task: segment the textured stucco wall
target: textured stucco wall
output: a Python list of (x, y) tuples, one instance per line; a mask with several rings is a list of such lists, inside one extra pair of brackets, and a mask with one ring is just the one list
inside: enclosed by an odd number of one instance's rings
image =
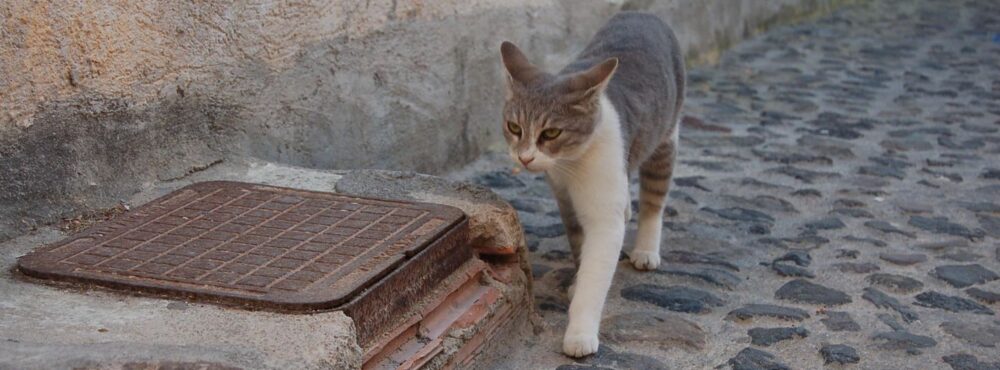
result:
[(824, 11), (845, 0), (474, 0), (336, 0), (201, 2), (138, 0), (54, 1), (10, 0), (0, 3), (0, 217), (0, 240), (39, 221), (114, 202), (153, 182), (179, 177), (220, 161), (249, 156), (301, 166), (328, 168), (388, 168), (434, 173), (459, 166), (501, 140), (496, 126), (502, 89), (497, 51), (500, 40), (514, 40), (542, 64), (554, 69), (566, 62), (610, 15), (623, 8), (653, 11), (672, 24), (691, 57), (710, 61), (714, 51), (776, 21)]

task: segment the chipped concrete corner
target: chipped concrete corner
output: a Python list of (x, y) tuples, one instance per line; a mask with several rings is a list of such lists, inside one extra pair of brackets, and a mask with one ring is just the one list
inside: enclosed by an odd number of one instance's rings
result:
[(527, 1), (374, 1), (318, 0), (263, 6), (186, 3), (166, 7), (155, 0), (113, 4), (98, 1), (42, 2), (15, 0), (0, 5), (0, 173), (0, 241), (87, 209), (107, 207), (161, 181), (178, 178), (230, 159), (248, 157), (312, 168), (367, 168), (404, 169), (430, 173), (457, 168), (500, 141), (493, 127), (502, 90), (495, 47), (505, 38), (519, 43), (541, 64), (554, 69), (573, 55), (604, 20), (619, 9), (650, 10), (674, 24), (688, 53), (709, 62), (714, 51), (771, 24), (829, 10), (842, 0), (733, 0)]

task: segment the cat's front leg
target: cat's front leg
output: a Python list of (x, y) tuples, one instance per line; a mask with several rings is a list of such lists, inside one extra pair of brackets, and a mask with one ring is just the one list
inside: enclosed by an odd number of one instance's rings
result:
[(603, 308), (617, 266), (625, 232), (625, 224), (623, 217), (628, 202), (627, 191), (627, 181), (623, 172), (620, 177), (616, 176), (589, 184), (573, 190), (572, 198), (579, 222), (583, 228), (585, 237), (581, 249), (580, 262), (569, 310), (569, 322), (563, 339), (563, 351), (567, 356), (580, 357), (595, 353), (599, 344), (598, 336)]

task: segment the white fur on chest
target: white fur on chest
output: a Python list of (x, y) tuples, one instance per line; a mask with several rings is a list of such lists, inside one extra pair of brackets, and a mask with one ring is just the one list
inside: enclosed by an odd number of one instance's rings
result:
[(627, 197), (627, 187), (622, 189), (619, 176), (626, 177), (624, 147), (619, 116), (608, 98), (602, 94), (599, 101), (599, 107), (600, 115), (587, 149), (581, 157), (571, 160), (562, 160), (546, 173), (555, 185), (568, 190), (572, 193), (582, 193), (585, 197), (610, 198), (614, 193)]
[(558, 163), (547, 172), (553, 184), (568, 193), (576, 218), (583, 230), (579, 269), (576, 275), (569, 311), (569, 320), (563, 342), (564, 353), (577, 357), (597, 352), (599, 343), (598, 334), (603, 306), (614, 275), (625, 232), (624, 216), (629, 203), (628, 188), (623, 142), (618, 114), (607, 98), (602, 95), (600, 99), (600, 116), (586, 151), (579, 158)]

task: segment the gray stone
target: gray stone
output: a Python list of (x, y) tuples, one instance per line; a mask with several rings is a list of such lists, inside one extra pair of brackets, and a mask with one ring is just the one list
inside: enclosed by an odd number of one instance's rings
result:
[(771, 264), (771, 268), (777, 273), (782, 276), (789, 277), (798, 277), (815, 278), (815, 275), (810, 271), (806, 269), (799, 267), (782, 263), (775, 262)]
[(981, 362), (973, 355), (962, 353), (944, 356), (942, 360), (946, 363), (951, 366), (952, 370), (1000, 370), (1000, 362), (989, 363)]
[(859, 174), (883, 177), (887, 177), (894, 178), (901, 180), (905, 178), (906, 174), (905, 170), (900, 168), (893, 167), (881, 165), (875, 165), (873, 166), (863, 166), (859, 168), (858, 172)]
[(660, 268), (654, 271), (655, 273), (669, 275), (686, 277), (690, 278), (713, 285), (731, 290), (740, 284), (742, 279), (726, 270), (711, 268), (702, 268), (691, 266), (674, 266), (676, 267)]
[(942, 330), (949, 334), (972, 344), (982, 347), (995, 348), (1000, 342), (1000, 327), (984, 323), (977, 323), (966, 321), (950, 321), (940, 324)]
[(535, 303), (539, 310), (546, 311), (550, 311), (554, 312), (563, 313), (568, 310), (568, 305), (562, 300), (558, 298), (552, 296), (544, 295), (534, 297)]
[(530, 213), (543, 213), (546, 211), (546, 207), (544, 205), (539, 199), (519, 198), (509, 199), (509, 202), (514, 209), (518, 211)]
[(981, 239), (984, 235), (983, 230), (971, 230), (964, 226), (956, 223), (949, 222), (948, 218), (942, 217), (911, 216), (908, 223), (912, 226), (934, 233), (965, 237), (971, 240)]
[(822, 193), (818, 190), (814, 189), (802, 189), (794, 191), (791, 195), (799, 197), (814, 197), (818, 198), (822, 197)]
[(835, 207), (846, 208), (859, 208), (866, 207), (866, 203), (855, 199), (841, 198), (834, 201), (833, 203)]
[(550, 276), (556, 281), (556, 285), (560, 288), (565, 289), (569, 287), (573, 282), (574, 276), (575, 278), (576, 269), (572, 267), (566, 267), (553, 270), (545, 276)]
[(796, 279), (785, 284), (775, 292), (775, 297), (779, 299), (802, 303), (825, 305), (837, 305), (850, 303), (852, 300), (846, 293), (804, 280), (800, 279)]
[(737, 172), (741, 168), (734, 164), (726, 162), (720, 161), (687, 160), (679, 162), (684, 165), (700, 168), (707, 171), (722, 172)]
[(962, 207), (973, 212), (980, 213), (1000, 213), (1000, 204), (993, 203), (987, 202), (967, 202), (961, 201), (956, 203)]
[(844, 142), (834, 139), (830, 139), (812, 135), (802, 135), (797, 141), (798, 144), (811, 150), (821, 154), (836, 158), (846, 159), (855, 157), (850, 145), (845, 145)]
[(916, 292), (923, 288), (924, 284), (918, 280), (905, 276), (886, 273), (877, 273), (869, 275), (866, 279), (866, 281), (873, 285), (901, 294), (908, 294)]
[(903, 266), (907, 266), (928, 261), (927, 260), (927, 256), (924, 254), (908, 253), (882, 253), (878, 256), (883, 260), (897, 265)]
[(1000, 303), (1000, 293), (988, 291), (973, 287), (965, 290), (968, 295), (982, 302), (989, 304), (995, 304)]
[(929, 174), (938, 180), (947, 180), (953, 183), (960, 183), (964, 181), (964, 179), (959, 173), (940, 171), (934, 170), (930, 168), (925, 167), (920, 170), (921, 173)]
[(906, 236), (910, 238), (914, 238), (917, 236), (915, 234), (900, 229), (894, 226), (890, 223), (882, 220), (873, 220), (871, 221), (867, 221), (863, 224), (870, 228), (889, 234), (898, 234)]
[(701, 209), (707, 212), (714, 214), (724, 219), (745, 222), (749, 222), (770, 223), (774, 222), (774, 218), (766, 213), (750, 209), (738, 207), (720, 209), (706, 208)]
[(853, 242), (865, 243), (870, 244), (877, 247), (884, 247), (888, 244), (880, 240), (869, 238), (865, 238), (848, 235), (842, 239)]
[(597, 366), (583, 365), (571, 364), (561, 365), (555, 368), (557, 370), (615, 370), (607, 367)]
[(938, 253), (944, 253), (953, 250), (963, 248), (968, 248), (970, 245), (968, 240), (962, 239), (954, 239), (950, 240), (920, 243), (914, 245), (913, 247), (917, 249), (922, 249)]
[(884, 313), (880, 313), (875, 316), (883, 323), (888, 326), (893, 330), (898, 331), (906, 331), (905, 327), (896, 320), (892, 315)]
[(747, 177), (740, 180), (739, 184), (743, 186), (752, 187), (769, 190), (780, 190), (791, 191), (795, 189), (789, 186), (781, 185), (776, 184), (759, 180), (754, 178)]
[(956, 251), (954, 252), (948, 253), (939, 257), (942, 259), (959, 262), (971, 262), (982, 258), (983, 256), (979, 254), (974, 253), (967, 251)]
[(908, 323), (913, 322), (919, 319), (918, 315), (908, 307), (904, 305), (894, 298), (889, 296), (875, 288), (867, 287), (864, 291), (862, 298), (868, 301), (879, 308), (889, 308), (899, 313), (903, 320)]
[(812, 259), (807, 251), (798, 250), (794, 250), (788, 252), (780, 257), (773, 260), (773, 262), (788, 261), (794, 262), (798, 266), (806, 267), (810, 265)]
[(983, 214), (979, 214), (977, 217), (983, 230), (987, 233), (986, 234), (995, 238), (1000, 238), (1000, 217), (992, 216)]
[(672, 180), (675, 185), (679, 187), (690, 187), (698, 189), (704, 191), (711, 192), (711, 190), (705, 187), (698, 182), (704, 178), (704, 176), (691, 176), (689, 177), (674, 177)]
[(759, 157), (760, 157), (763, 162), (776, 162), (784, 164), (807, 163), (811, 163), (828, 165), (832, 164), (832, 160), (829, 157), (803, 153), (799, 153), (780, 151), (767, 151), (755, 149), (751, 152)]
[(845, 345), (826, 344), (821, 347), (820, 352), (825, 364), (837, 363), (841, 365), (859, 363), (860, 358), (855, 348)]
[(618, 352), (604, 345), (599, 345), (598, 352), (584, 360), (587, 364), (603, 366), (612, 366), (613, 368), (634, 369), (668, 370), (668, 367), (660, 361), (654, 358), (648, 356), (624, 352)]
[[(551, 261), (563, 262), (572, 260), (571, 252), (564, 250), (550, 250), (545, 252), (540, 255), (541, 258), (546, 260)], [(538, 238), (530, 238), (533, 240), (538, 240)]]
[(748, 330), (748, 334), (751, 338), (751, 342), (753, 345), (764, 346), (766, 347), (778, 342), (795, 338), (803, 338), (808, 337), (808, 331), (801, 327), (785, 327), (783, 328), (753, 328)]
[(683, 318), (678, 315), (655, 311), (642, 311), (616, 315), (604, 320), (601, 333), (613, 342), (621, 343), (628, 342), (645, 342), (654, 343), (662, 347), (677, 347), (702, 350), (706, 344), (706, 333), (699, 325)]
[(840, 174), (832, 172), (814, 171), (792, 166), (784, 166), (767, 170), (764, 172), (780, 174), (794, 178), (808, 184), (811, 184), (818, 180), (828, 180), (841, 177)]
[(939, 266), (934, 269), (933, 275), (945, 281), (955, 288), (963, 288), (996, 280), (1000, 278), (996, 273), (987, 269), (979, 264), (972, 264), (968, 265), (949, 265)]
[(721, 136), (715, 135), (707, 136), (693, 136), (687, 139), (693, 145), (699, 147), (709, 147), (713, 148), (722, 147), (751, 147), (759, 145), (765, 142), (764, 138), (757, 136), (750, 135), (746, 136), (734, 135), (727, 135)]
[(541, 238), (554, 238), (565, 234), (565, 227), (560, 223), (556, 223), (543, 226), (538, 226), (527, 224), (523, 226), (525, 234)]
[(937, 345), (937, 341), (932, 338), (925, 336), (912, 334), (904, 331), (894, 331), (890, 332), (883, 332), (875, 334), (872, 339), (877, 343), (878, 347), (884, 350), (903, 351), (913, 354), (919, 354), (921, 349), (933, 347)]
[(676, 312), (695, 313), (703, 314), (711, 311), (711, 307), (717, 307), (722, 306), (724, 302), (713, 294), (694, 288), (679, 286), (661, 286), (650, 284), (641, 284), (625, 288), (621, 292), (621, 296), (626, 299), (650, 303)]
[(765, 317), (788, 321), (801, 321), (811, 316), (806, 311), (796, 308), (766, 304), (748, 304), (728, 313), (726, 318), (730, 320), (747, 320), (761, 317)]
[(941, 309), (953, 312), (969, 312), (986, 315), (992, 315), (995, 313), (990, 309), (975, 302), (964, 298), (942, 294), (934, 291), (928, 291), (917, 295), (915, 304), (920, 306)]
[(496, 171), (492, 172), (489, 172), (476, 177), (472, 181), (480, 185), (497, 189), (517, 187), (524, 187), (525, 183), (521, 180), (509, 172), (505, 171)]
[(532, 277), (536, 279), (540, 278), (552, 269), (550, 266), (542, 264), (533, 263), (531, 265)]
[(924, 203), (917, 202), (909, 199), (903, 199), (893, 203), (898, 207), (904, 212), (910, 214), (920, 214), (929, 213), (933, 212), (934, 208), (932, 205)]
[(838, 249), (837, 252), (836, 258), (840, 258), (857, 259), (860, 255), (860, 251), (851, 249)]
[(732, 370), (790, 370), (790, 368), (777, 360), (773, 355), (767, 352), (748, 347), (739, 352), (735, 357), (731, 358), (728, 362)]
[(693, 264), (703, 264), (723, 267), (733, 271), (739, 271), (739, 268), (733, 264), (717, 257), (683, 250), (671, 250), (662, 255), (662, 259), (666, 262), (672, 263)]
[(924, 140), (913, 138), (906, 138), (904, 139), (887, 139), (880, 142), (881, 146), (886, 149), (900, 151), (925, 151), (933, 149), (933, 144)]
[(869, 262), (842, 262), (831, 265), (836, 268), (840, 271), (846, 273), (850, 273), (863, 274), (872, 272), (880, 270), (879, 266), (873, 263)]
[(861, 329), (860, 325), (854, 321), (849, 313), (836, 311), (825, 311), (826, 317), (820, 320), (829, 331), (860, 331)]
[(783, 199), (767, 195), (757, 195), (752, 198), (748, 198), (732, 195), (723, 195), (723, 199), (728, 203), (732, 203), (733, 205), (743, 207), (755, 208), (768, 211), (794, 213), (798, 213), (798, 211), (791, 202)]
[(778, 238), (768, 237), (758, 239), (758, 243), (773, 245), (779, 246), (783, 248), (801, 249), (808, 250), (818, 248), (830, 242), (830, 240), (810, 232), (803, 232), (803, 233), (793, 237)]
[(836, 214), (843, 215), (855, 218), (874, 218), (874, 215), (866, 210), (854, 208), (838, 208), (830, 211), (831, 214)]
[(804, 227), (809, 230), (830, 230), (841, 229), (847, 226), (838, 218), (836, 217), (827, 217), (822, 219), (810, 222), (805, 224)]

